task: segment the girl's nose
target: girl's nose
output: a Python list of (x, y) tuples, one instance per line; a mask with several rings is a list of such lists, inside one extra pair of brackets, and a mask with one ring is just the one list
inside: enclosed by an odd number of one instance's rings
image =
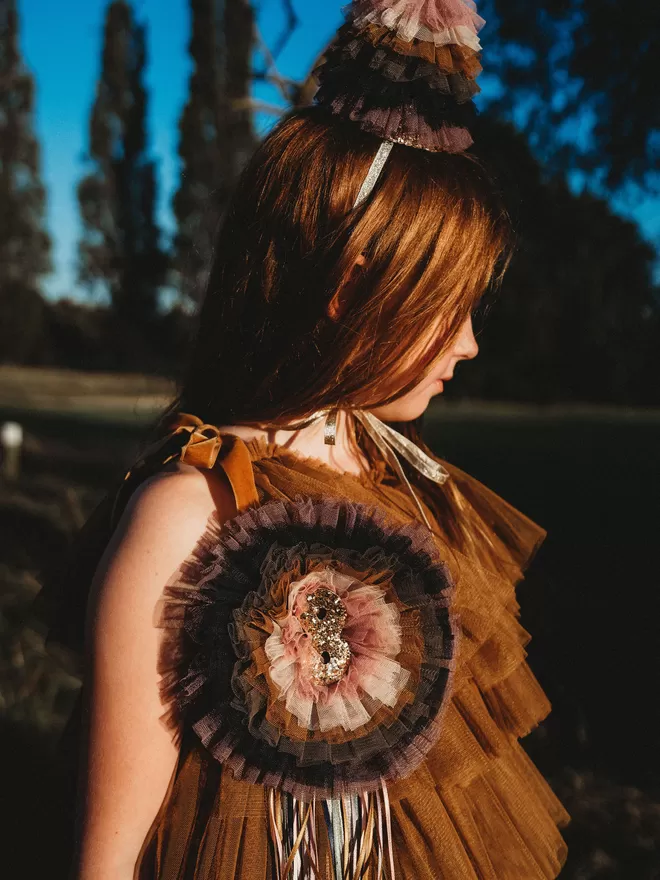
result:
[(472, 359), (477, 356), (479, 349), (478, 344), (474, 335), (471, 317), (468, 317), (464, 323), (455, 345), (454, 350), (455, 356), (464, 359)]

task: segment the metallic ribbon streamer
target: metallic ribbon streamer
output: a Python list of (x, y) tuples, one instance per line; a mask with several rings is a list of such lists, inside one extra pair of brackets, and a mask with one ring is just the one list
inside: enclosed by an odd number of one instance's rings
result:
[[(399, 455), (404, 458), (423, 475), (437, 484), (443, 484), (449, 477), (447, 470), (424, 452), (413, 442), (383, 422), (371, 413), (364, 410), (353, 410), (353, 415), (360, 421), (367, 433), (391, 464), (414, 501), (426, 526), (431, 529), (429, 520), (400, 462)], [(325, 443), (334, 443), (334, 431), (337, 409), (325, 410), (315, 414), (314, 418), (327, 418), (332, 412), (334, 415), (331, 429), (332, 440), (327, 439), (331, 430), (325, 429)]]
[[(396, 880), (389, 798), (386, 783), (382, 779), (380, 789), (372, 792), (319, 801), (319, 812), (316, 799), (306, 803), (291, 795), (275, 789), (268, 790), (269, 824), (274, 856), (274, 880), (384, 880)], [(330, 875), (326, 878), (321, 865), (316, 823), (319, 818), (326, 823)]]
[(344, 841), (344, 830), (341, 803), (340, 799), (333, 799), (330, 803), (330, 807), (332, 819), (331, 848), (335, 874), (335, 878), (341, 878), (343, 872), (342, 853)]
[(392, 829), (391, 824), (391, 813), (388, 790), (385, 782), (382, 782), (382, 794), (385, 817), (385, 824), (388, 850), (387, 851), (390, 873), (391, 880), (395, 880), (395, 871), (393, 847)]

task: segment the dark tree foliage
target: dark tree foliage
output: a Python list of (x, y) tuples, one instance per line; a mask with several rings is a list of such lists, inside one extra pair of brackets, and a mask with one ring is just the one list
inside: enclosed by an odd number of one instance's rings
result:
[(203, 288), (210, 260), (216, 227), (234, 182), (255, 144), (249, 97), (251, 77), (251, 54), (254, 38), (254, 12), (248, 0), (191, 0), (192, 30), (189, 48), (193, 63), (189, 95), (179, 123), (179, 153), (182, 165), (180, 186), (174, 198), (174, 210), (178, 225), (174, 246), (174, 256), (181, 292), (194, 299), (198, 298)]
[(100, 291), (109, 294), (112, 312), (120, 325), (143, 331), (153, 323), (157, 312), (159, 288), (165, 277), (168, 262), (160, 246), (160, 233), (155, 217), (156, 187), (156, 167), (148, 152), (146, 128), (147, 96), (143, 81), (146, 58), (145, 28), (136, 22), (130, 5), (122, 0), (116, 0), (108, 6), (105, 23), (101, 73), (91, 114), (89, 137), (89, 173), (79, 182), (78, 195), (84, 231), (79, 246), (79, 278), (93, 292)]
[(495, 303), (487, 296), (485, 331), (479, 338), (482, 353), (473, 364), (460, 372), (456, 389), (479, 397), (548, 403), (558, 401), (591, 401), (629, 404), (660, 403), (655, 366), (660, 339), (656, 307), (657, 290), (652, 279), (654, 252), (642, 239), (635, 225), (615, 215), (606, 201), (587, 194), (575, 196), (561, 177), (548, 180), (541, 165), (534, 157), (525, 136), (508, 125), (483, 118), (476, 134), (477, 151), (497, 174), (517, 231), (517, 248)]
[(571, 167), (599, 172), (599, 180), (614, 189), (629, 181), (646, 187), (657, 182), (657, 173), (660, 169), (660, 102), (657, 97), (657, 84), (660, 78), (660, 4), (649, 0), (540, 0), (532, 4), (519, 0), (485, 0), (479, 5), (490, 26), (484, 31), (485, 69), (499, 78), (504, 89), (495, 106), (513, 116), (518, 124), (522, 123), (546, 162), (551, 161), (556, 170), (568, 171)]
[(19, 24), (16, 0), (0, 0), (0, 360), (20, 362), (31, 357), (41, 331), (43, 304), (37, 291), (40, 277), (50, 271), (50, 241), (44, 227), (45, 190), (40, 177), (40, 158), (39, 147), (33, 128), (34, 84), (22, 61), (19, 46)]

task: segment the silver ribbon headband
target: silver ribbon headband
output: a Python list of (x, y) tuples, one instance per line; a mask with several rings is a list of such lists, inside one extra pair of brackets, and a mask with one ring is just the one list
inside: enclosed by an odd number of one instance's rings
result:
[[(407, 488), (417, 507), (426, 526), (431, 530), (432, 528), (427, 516), (400, 462), (399, 455), (403, 457), (424, 476), (438, 484), (443, 484), (450, 476), (444, 467), (425, 453), (413, 442), (366, 410), (352, 410), (353, 414), (359, 421), (386, 459), (390, 461), (396, 473)], [(335, 432), (338, 409), (322, 410), (314, 415), (315, 419), (325, 418), (324, 429), (324, 442), (331, 445), (335, 444)]]
[(394, 144), (390, 141), (383, 141), (379, 147), (359, 191), (353, 207), (357, 208), (366, 201), (373, 190), (378, 179), (384, 167), (388, 157)]

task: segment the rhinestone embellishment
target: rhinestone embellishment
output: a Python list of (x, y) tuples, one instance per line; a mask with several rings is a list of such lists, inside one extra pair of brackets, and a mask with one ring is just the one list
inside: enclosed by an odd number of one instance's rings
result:
[(340, 598), (331, 590), (321, 587), (306, 597), (308, 610), (300, 615), (300, 622), (305, 632), (310, 636), (317, 654), (312, 667), (312, 677), (316, 684), (323, 685), (333, 684), (341, 680), (347, 670), (351, 656), (350, 646), (341, 636), (347, 617), (346, 607)]

